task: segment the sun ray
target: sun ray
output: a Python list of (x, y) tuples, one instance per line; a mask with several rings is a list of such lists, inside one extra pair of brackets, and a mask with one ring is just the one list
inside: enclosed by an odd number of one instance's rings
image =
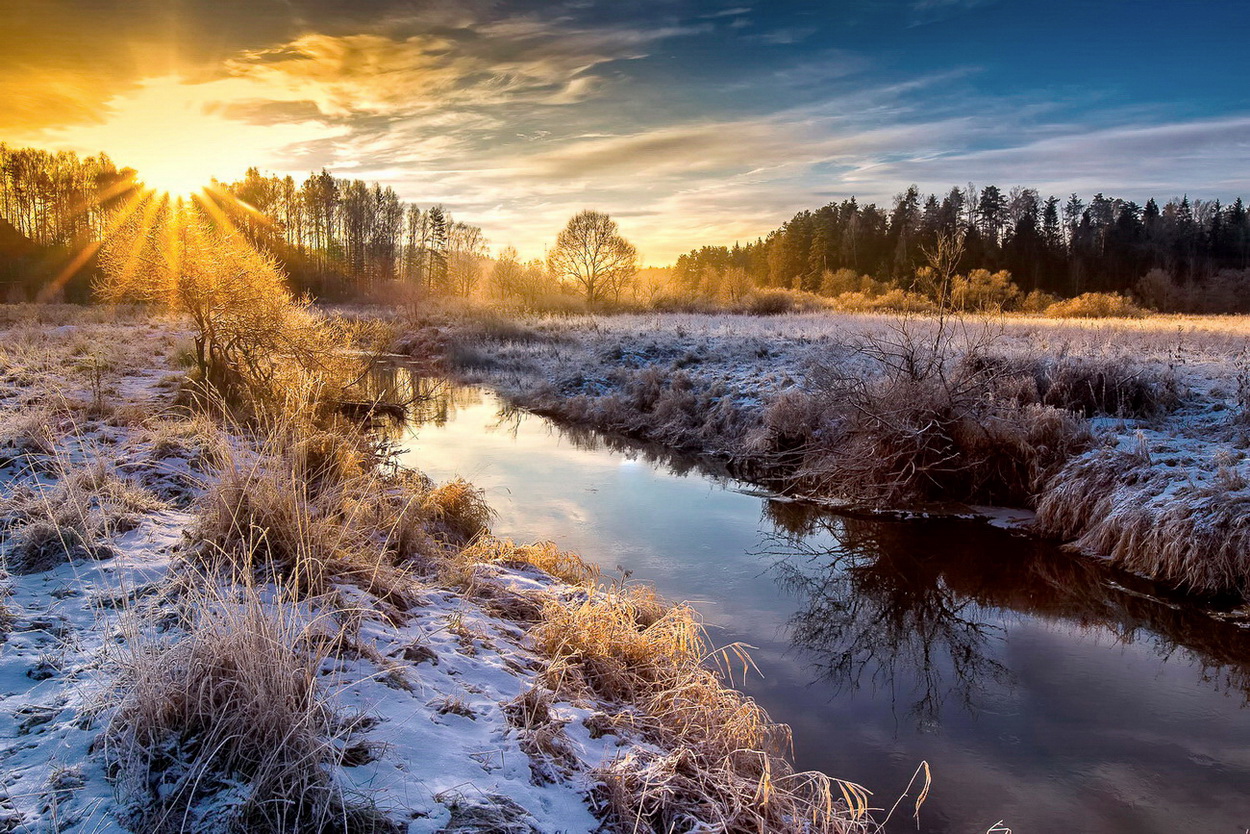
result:
[(119, 286), (128, 287), (136, 272), (144, 249), (150, 245), (150, 237), (163, 204), (152, 191), (148, 190), (143, 193), (143, 213), (138, 220), (133, 238), (119, 268), (116, 280)]
[(267, 227), (276, 228), (278, 224), (274, 218), (241, 199), (217, 183), (212, 183), (204, 189), (204, 193), (213, 196), (220, 203), (224, 203), (231, 208), (240, 210), (247, 215), (249, 219)]
[[(65, 285), (99, 250), (105, 241), (115, 234), (144, 201), (144, 194), (139, 191), (135, 191), (126, 203), (113, 212), (101, 233), (81, 248), (37, 294), (37, 301), (44, 302), (56, 296)], [(113, 192), (113, 196), (124, 193), (124, 189)], [(102, 193), (113, 191), (119, 183)], [(84, 201), (84, 211), (90, 201)]]
[(232, 219), (213, 198), (213, 193), (210, 189), (205, 192), (196, 195), (192, 198), (195, 204), (210, 216), (228, 234), (245, 238)]

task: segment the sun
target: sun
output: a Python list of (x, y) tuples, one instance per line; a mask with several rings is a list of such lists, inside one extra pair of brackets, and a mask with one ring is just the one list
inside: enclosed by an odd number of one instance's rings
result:
[(203, 191), (212, 181), (214, 174), (208, 172), (205, 166), (186, 160), (175, 158), (153, 158), (146, 161), (138, 160), (127, 163), (136, 169), (136, 180), (143, 186), (160, 195), (168, 195), (174, 198), (189, 198)]
[(215, 179), (226, 181), (243, 176), (248, 167), (277, 167), (289, 145), (325, 136), (325, 130), (317, 125), (299, 124), (261, 125), (231, 117), (230, 103), (248, 100), (259, 92), (236, 81), (189, 83), (176, 75), (147, 79), (125, 93), (114, 97), (102, 106), (99, 122), (67, 126), (50, 131), (44, 142), (92, 154), (103, 148), (118, 165), (135, 169), (137, 180), (156, 192), (185, 197), (198, 193)]

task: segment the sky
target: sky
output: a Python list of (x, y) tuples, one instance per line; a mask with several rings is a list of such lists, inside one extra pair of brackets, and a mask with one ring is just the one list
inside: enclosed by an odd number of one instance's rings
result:
[(939, 194), (958, 184), (1026, 185), (1050, 194), (1220, 198), (1250, 197), (1250, 88), (1243, 51), (1250, 40), (1250, 4), (1243, 0), (880, 0), (805, 2), (790, 0), (614, 0), (395, 2), (391, 0), (0, 0), (0, 142), (106, 153), (156, 186), (184, 192), (214, 176), (229, 182), (251, 166), (300, 179), (324, 166), (340, 176), (383, 182), (422, 207), (441, 202), (457, 219), (482, 226), (494, 249), (514, 244), (524, 256), (539, 256), (570, 215), (586, 207), (610, 212), (649, 264), (663, 264), (696, 246), (753, 240), (800, 211), (854, 195), (862, 201), (888, 202), (910, 184)]

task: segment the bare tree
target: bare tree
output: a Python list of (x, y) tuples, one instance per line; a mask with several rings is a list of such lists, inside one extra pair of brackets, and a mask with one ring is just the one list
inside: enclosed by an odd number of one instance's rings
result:
[(559, 234), (555, 245), (548, 255), (548, 267), (561, 280), (576, 285), (584, 294), (589, 303), (594, 304), (608, 294), (618, 299), (621, 292), (637, 272), (637, 249), (620, 235), (617, 225), (607, 214), (586, 209), (573, 217)]
[(476, 289), (482, 273), (487, 255), (487, 243), (480, 228), (462, 223), (456, 222), (451, 224), (448, 231), (447, 258), (447, 277), (448, 289), (454, 294), (464, 297), (471, 296)]

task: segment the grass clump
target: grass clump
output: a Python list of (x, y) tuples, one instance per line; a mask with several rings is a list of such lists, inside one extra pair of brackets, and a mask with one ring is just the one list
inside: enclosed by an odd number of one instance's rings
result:
[(193, 830), (277, 832), (394, 832), (400, 830), (368, 807), (351, 803), (331, 773), (339, 761), (333, 707), (315, 681), (322, 653), (310, 647), (306, 626), (262, 601), (254, 589), (234, 600), (206, 597), (190, 608), (196, 616), (185, 636), (174, 643), (132, 656), (120, 704), (106, 731), (106, 753), (111, 773), (127, 805), (127, 821), (133, 829), (154, 832)]
[(352, 583), (402, 612), (415, 603), (415, 586), (404, 565), (434, 545), (424, 532), (427, 519), (421, 500), (426, 480), (397, 474), (390, 476), (376, 465), (365, 436), (357, 434), (274, 435), (269, 436), (259, 451), (236, 450), (197, 504), (191, 539), (196, 543), (185, 555), (197, 568), (213, 575), (278, 580), (306, 595), (326, 594), (336, 580)]
[(14, 574), (28, 574), (46, 571), (73, 560), (110, 558), (114, 552), (110, 544), (111, 537), (135, 528), (141, 517), (162, 507), (162, 502), (145, 489), (123, 478), (111, 467), (101, 462), (88, 465), (75, 464), (62, 457), (54, 460), (57, 478), (50, 483), (37, 482), (20, 485), (0, 501), (0, 530), (4, 530), (9, 546), (6, 562)]
[(460, 477), (430, 489), (422, 499), (422, 506), (429, 520), (452, 541), (466, 542), (488, 531), (492, 513), (482, 491)]
[(0, 467), (12, 465), (27, 465), (42, 458), (55, 455), (55, 435), (64, 419), (52, 409), (35, 407), (0, 413)]
[(1219, 594), (1234, 591), (1244, 595), (1250, 592), (1250, 501), (1245, 482), (1234, 475), (1204, 483), (1175, 483), (1183, 474), (1152, 468), (1145, 450), (1108, 449), (1080, 458), (1054, 475), (1038, 502), (1035, 529), (1041, 534), (1067, 540), (1083, 551), (1106, 556), (1128, 571), (1175, 584), (1198, 593)]
[[(576, 696), (590, 694), (634, 712), (634, 726), (661, 750), (639, 747), (595, 771), (609, 830), (625, 832), (693, 830), (807, 832), (841, 832), (865, 829), (867, 809), (862, 790), (814, 773), (793, 774), (783, 756), (790, 741), (787, 728), (773, 723), (755, 701), (724, 685), (721, 675), (704, 665), (710, 654), (706, 639), (693, 611), (685, 606), (673, 607), (657, 618), (651, 616), (653, 596), (626, 588), (593, 595), (580, 604), (549, 602), (543, 623), (531, 632), (532, 640), (551, 662), (544, 676), (552, 690)], [(855, 795), (853, 806), (834, 799), (838, 795)]]
[(454, 558), (454, 562), (462, 565), (495, 564), (511, 567), (532, 566), (570, 585), (585, 587), (592, 587), (600, 575), (600, 571), (587, 563), (575, 553), (560, 550), (553, 542), (543, 542), (525, 545), (519, 545), (509, 540), (482, 537), (460, 551)]
[(1150, 418), (1170, 411), (1180, 406), (1180, 393), (1175, 379), (1155, 370), (1141, 366), (1124, 357), (1110, 358), (1059, 356), (1055, 358), (1026, 357), (1020, 358), (974, 353), (963, 360), (971, 371), (994, 377), (1000, 395), (1015, 399), (1022, 404), (1035, 403), (1062, 409), (1087, 417)]

